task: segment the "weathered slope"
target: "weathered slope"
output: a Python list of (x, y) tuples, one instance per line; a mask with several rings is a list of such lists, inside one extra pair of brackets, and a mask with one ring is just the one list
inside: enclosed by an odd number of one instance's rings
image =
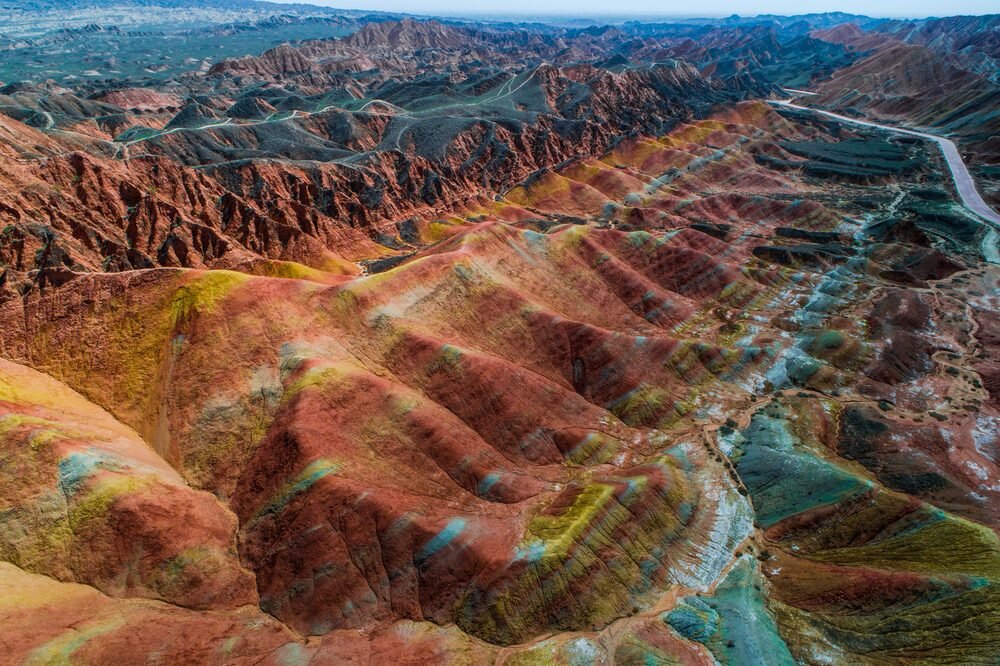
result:
[(0, 498), (4, 508), (0, 522), (0, 558), (23, 568), (64, 580), (90, 584), (110, 595), (159, 599), (192, 608), (230, 608), (258, 602), (252, 574), (241, 567), (235, 551), (236, 518), (211, 495), (193, 490), (131, 430), (65, 386), (27, 367), (0, 360), (0, 453), (4, 478)]

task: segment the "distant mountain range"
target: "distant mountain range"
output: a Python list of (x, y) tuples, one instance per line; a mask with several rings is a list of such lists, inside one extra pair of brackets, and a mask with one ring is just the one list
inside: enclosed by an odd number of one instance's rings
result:
[(242, 9), (265, 10), (279, 12), (344, 13), (350, 13), (352, 10), (338, 10), (323, 6), (305, 3), (274, 3), (261, 0), (25, 0), (14, 3), (8, 2), (0, 3), (5, 8), (26, 11), (43, 11), (89, 9), (104, 9), (116, 7), (182, 9), (197, 9), (238, 10)]

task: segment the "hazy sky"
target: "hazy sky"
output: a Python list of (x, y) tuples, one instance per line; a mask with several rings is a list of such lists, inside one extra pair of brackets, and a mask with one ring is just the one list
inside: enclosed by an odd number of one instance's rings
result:
[(336, 7), (415, 13), (443, 13), (472, 15), (478, 13), (510, 14), (515, 13), (533, 14), (618, 15), (625, 14), (691, 16), (723, 16), (736, 13), (746, 17), (762, 13), (793, 14), (832, 11), (841, 11), (877, 17), (915, 17), (971, 14), (1000, 13), (1000, 0), (760, 0), (745, 0), (741, 2), (730, 0), (618, 0), (614, 2), (598, 2), (591, 0), (490, 0), (483, 2), (464, 0), (298, 0), (315, 4), (323, 4)]

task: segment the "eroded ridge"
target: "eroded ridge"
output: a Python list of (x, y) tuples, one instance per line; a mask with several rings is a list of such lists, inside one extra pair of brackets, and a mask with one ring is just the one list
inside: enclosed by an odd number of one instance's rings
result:
[(983, 226), (956, 199), (939, 153), (928, 144), (747, 103), (537, 174), (496, 201), (469, 203), (417, 225), (449, 232), (353, 278), (304, 267), (278, 275), (176, 268), (73, 275), (0, 304), (0, 447), (4, 460), (1, 614), (40, 629), (2, 640), (17, 659), (105, 661), (129, 647), (173, 661), (256, 663), (375, 661), (411, 655), (423, 662), (553, 661), (723, 663), (987, 663), (999, 650), (998, 427), (997, 269), (982, 258)]

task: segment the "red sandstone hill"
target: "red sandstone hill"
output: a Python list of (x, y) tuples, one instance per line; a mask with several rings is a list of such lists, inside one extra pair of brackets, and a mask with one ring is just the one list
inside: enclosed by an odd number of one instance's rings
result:
[(180, 107), (183, 100), (177, 95), (144, 88), (126, 88), (124, 89), (117, 89), (100, 95), (95, 98), (99, 101), (127, 109), (137, 109), (141, 111), (152, 111)]
[(843, 45), (854, 51), (872, 51), (890, 45), (898, 41), (887, 35), (869, 32), (862, 29), (854, 23), (845, 23), (834, 27), (822, 30), (815, 30), (810, 33), (814, 38), (829, 42)]
[[(123, 270), (164, 266), (234, 268), (262, 258), (353, 271), (350, 261), (406, 246), (398, 226), (409, 217), (429, 218), (444, 208), (495, 196), (535, 173), (572, 157), (600, 154), (629, 132), (660, 133), (680, 121), (708, 113), (716, 103), (748, 96), (753, 89), (708, 82), (690, 65), (670, 64), (617, 73), (589, 65), (561, 68), (546, 65), (524, 72), (493, 76), (479, 95), (413, 117), (385, 102), (367, 112), (351, 112), (332, 106), (319, 112), (269, 121), (282, 98), (245, 98), (232, 104), (218, 97), (195, 96), (158, 131), (130, 142), (89, 139), (82, 131), (100, 132), (82, 123), (55, 139), (19, 121), (0, 115), (0, 130), (12, 136), (6, 144), (13, 159), (0, 164), (1, 220), (6, 230), (0, 256), (9, 269), (21, 273), (42, 268), (64, 270)], [(21, 103), (58, 104), (89, 114), (88, 102), (71, 96), (39, 95)], [(293, 62), (305, 61), (289, 46), (263, 58), (272, 62), (285, 52)], [(483, 115), (468, 116), (474, 107)]]
[(209, 70), (209, 75), (244, 73), (254, 74), (263, 77), (278, 77), (305, 73), (313, 69), (313, 64), (301, 54), (299, 50), (287, 44), (283, 44), (258, 56), (249, 56), (234, 60), (224, 60), (212, 66)]
[(955, 66), (946, 58), (924, 47), (901, 44), (890, 45), (881, 48), (869, 57), (837, 72), (818, 87), (819, 97), (809, 99), (810, 103), (842, 109), (853, 109), (887, 119), (912, 123), (956, 136), (965, 141), (976, 160), (989, 161), (1000, 156), (1000, 119), (995, 112), (1000, 104), (1000, 86), (986, 78)]
[(396, 50), (411, 51), (419, 49), (460, 49), (469, 45), (476, 37), (471, 31), (443, 24), (437, 21), (416, 21), (409, 18), (398, 22), (370, 23), (360, 30), (343, 39), (344, 44), (360, 50)]
[(1000, 75), (997, 71), (997, 61), (1000, 57), (1000, 14), (978, 16), (955, 16), (931, 19), (919, 22), (902, 20), (888, 21), (876, 27), (875, 31), (908, 43), (924, 46), (937, 52), (956, 56), (967, 67), (995, 79)]

